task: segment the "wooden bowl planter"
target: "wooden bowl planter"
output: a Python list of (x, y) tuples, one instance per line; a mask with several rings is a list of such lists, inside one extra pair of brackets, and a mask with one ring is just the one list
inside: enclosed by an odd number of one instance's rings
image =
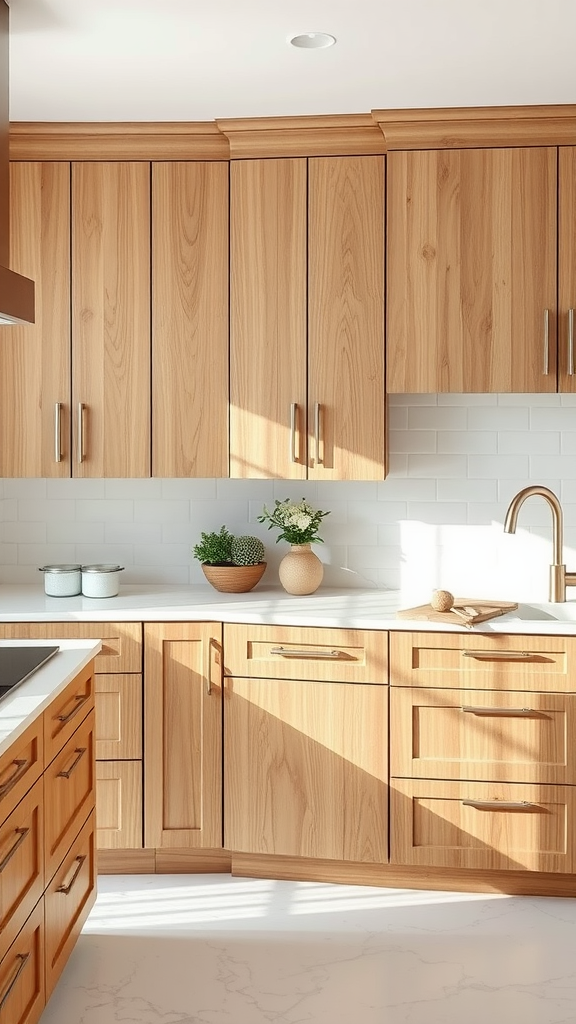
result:
[(251, 591), (260, 580), (268, 563), (264, 561), (253, 565), (235, 565), (231, 564), (219, 565), (211, 565), (202, 563), (202, 569), (207, 580), (217, 591), (228, 593), (241, 593)]

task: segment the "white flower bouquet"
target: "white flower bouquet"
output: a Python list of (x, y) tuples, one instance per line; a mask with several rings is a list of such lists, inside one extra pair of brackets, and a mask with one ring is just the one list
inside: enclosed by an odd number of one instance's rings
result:
[(277, 528), (281, 531), (275, 541), (285, 540), (292, 545), (300, 545), (323, 542), (318, 533), (320, 522), (330, 512), (313, 509), (303, 497), (302, 502), (294, 502), (289, 499), (282, 501), (276, 500), (274, 509), (270, 510), (264, 506), (262, 515), (257, 518), (260, 523), (268, 523), (268, 529)]

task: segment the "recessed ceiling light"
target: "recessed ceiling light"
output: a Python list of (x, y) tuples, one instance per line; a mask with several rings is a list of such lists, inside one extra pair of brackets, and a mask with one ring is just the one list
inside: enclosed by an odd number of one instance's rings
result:
[(336, 41), (335, 37), (329, 34), (322, 32), (311, 32), (294, 36), (289, 41), (291, 45), (300, 48), (325, 48), (334, 45)]

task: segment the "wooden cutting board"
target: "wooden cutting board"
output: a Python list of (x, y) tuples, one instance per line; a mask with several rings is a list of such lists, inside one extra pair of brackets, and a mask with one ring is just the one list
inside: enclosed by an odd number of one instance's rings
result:
[(500, 601), (491, 601), (468, 598), (462, 598), (456, 597), (454, 604), (459, 607), (465, 606), (476, 609), (477, 615), (467, 615), (467, 623), (460, 615), (456, 615), (453, 611), (441, 612), (434, 610), (430, 604), (423, 605), (412, 608), (400, 610), (396, 613), (398, 618), (439, 622), (457, 625), (475, 625), (519, 608), (517, 603)]

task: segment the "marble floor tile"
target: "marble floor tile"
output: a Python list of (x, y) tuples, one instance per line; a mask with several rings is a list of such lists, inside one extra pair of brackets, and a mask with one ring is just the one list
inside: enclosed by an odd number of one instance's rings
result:
[(235, 878), (225, 875), (100, 876), (98, 899), (41, 1020), (41, 1024), (576, 1024), (576, 900), (435, 892)]

